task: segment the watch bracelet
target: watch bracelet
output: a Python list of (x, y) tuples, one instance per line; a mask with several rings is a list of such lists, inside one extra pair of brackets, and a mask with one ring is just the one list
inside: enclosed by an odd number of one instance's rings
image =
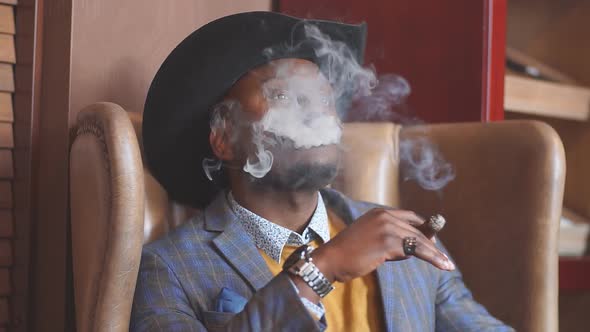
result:
[(299, 275), (314, 292), (322, 298), (332, 291), (335, 287), (331, 284), (319, 269), (313, 263), (312, 257), (306, 257), (306, 261), (298, 269), (296, 268), (295, 274)]

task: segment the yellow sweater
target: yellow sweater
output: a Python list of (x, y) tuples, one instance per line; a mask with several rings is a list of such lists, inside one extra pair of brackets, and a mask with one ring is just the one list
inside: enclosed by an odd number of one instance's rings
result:
[[(382, 307), (377, 279), (374, 272), (361, 278), (357, 278), (345, 283), (335, 282), (335, 289), (322, 300), (324, 306), (326, 311), (326, 317), (328, 326), (327, 331), (383, 331), (383, 326)], [(346, 226), (340, 218), (334, 214), (328, 211), (331, 238), (335, 237)], [(261, 250), (259, 250), (266, 262), (271, 272), (275, 275), (281, 272), (282, 266), (267, 255)], [(287, 258), (297, 247), (289, 246), (285, 246), (282, 252), (281, 259), (283, 263)], [(316, 247), (321, 243), (317, 240), (309, 244)]]

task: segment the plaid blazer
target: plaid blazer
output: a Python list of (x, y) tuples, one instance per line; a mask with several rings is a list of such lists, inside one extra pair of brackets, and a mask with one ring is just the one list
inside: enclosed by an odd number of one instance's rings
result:
[[(327, 326), (313, 320), (299, 298), (288, 276), (283, 273), (273, 277), (261, 255), (228, 206), (224, 194), (220, 196), (202, 212), (163, 238), (145, 246), (143, 250), (132, 311), (130, 331), (205, 331), (209, 330), (238, 331), (319, 331)], [(384, 321), (387, 331), (511, 331), (513, 330), (491, 316), (481, 305), (475, 302), (462, 280), (460, 272), (443, 272), (417, 258), (396, 262), (386, 262), (376, 270), (380, 287)], [(349, 224), (376, 205), (354, 201), (333, 190), (322, 190), (321, 194), (328, 208), (337, 214)]]

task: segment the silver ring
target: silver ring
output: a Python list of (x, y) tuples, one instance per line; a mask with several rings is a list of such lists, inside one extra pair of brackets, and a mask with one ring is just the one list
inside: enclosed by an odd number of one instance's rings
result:
[(417, 241), (416, 237), (405, 237), (402, 242), (404, 254), (407, 256), (413, 256), (415, 253), (416, 249)]

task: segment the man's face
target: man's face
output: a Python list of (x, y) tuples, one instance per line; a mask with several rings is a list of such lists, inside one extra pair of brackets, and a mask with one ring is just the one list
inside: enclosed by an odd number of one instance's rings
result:
[(341, 133), (341, 126), (336, 112), (332, 88), (314, 63), (299, 59), (280, 59), (255, 69), (248, 73), (233, 86), (226, 98), (238, 102), (242, 113), (239, 128), (235, 128), (238, 139), (233, 141), (234, 159), (232, 163), (245, 166), (243, 175), (253, 177), (255, 183), (261, 186), (270, 186), (280, 190), (317, 190), (329, 184), (336, 174), (339, 161), (339, 145)]

